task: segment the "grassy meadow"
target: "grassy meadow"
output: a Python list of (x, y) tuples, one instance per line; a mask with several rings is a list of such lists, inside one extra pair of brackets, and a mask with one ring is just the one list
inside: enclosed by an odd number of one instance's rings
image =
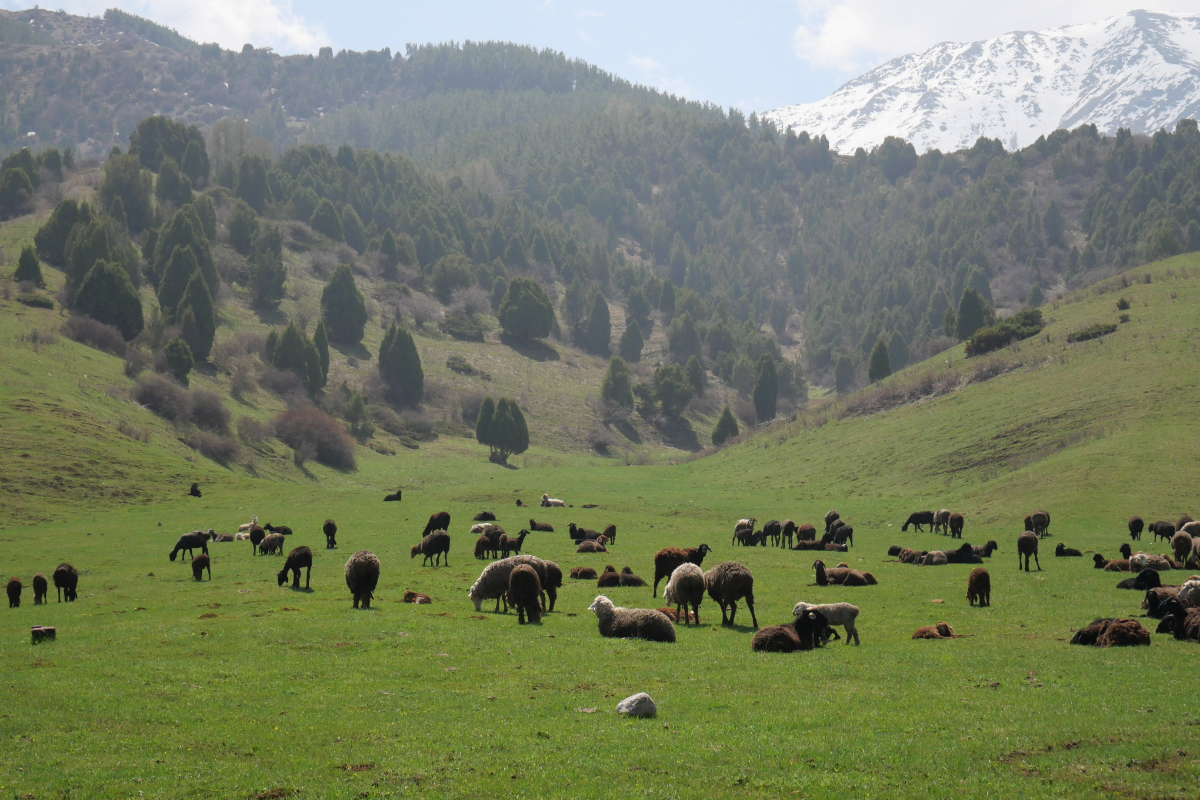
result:
[[(1140, 616), (1140, 593), (1114, 589), (1121, 576), (1094, 570), (1090, 559), (1055, 559), (1056, 543), (1115, 557), (1131, 513), (1162, 520), (1197, 511), (1200, 258), (1181, 256), (1047, 306), (1044, 334), (992, 356), (964, 361), (960, 348), (913, 367), (850, 400), (828, 402), (712, 455), (675, 465), (630, 466), (539, 442), (536, 429), (552, 425), (554, 394), (529, 416), (536, 446), (510, 470), (488, 463), (480, 445), (454, 434), (388, 455), (359, 447), (357, 472), (295, 468), (282, 444), (257, 453), (256, 475), (207, 462), (176, 439), (170, 427), (131, 403), (119, 360), (64, 339), (36, 346), (18, 339), (32, 329), (53, 330), (59, 315), (0, 300), (0, 574), (25, 581), (22, 607), (1, 613), (0, 797), (95, 798), (612, 797), (1197, 797), (1200, 714), (1191, 680), (1200, 649), (1158, 634), (1149, 648), (1103, 650), (1068, 646), (1072, 632), (1098, 616)], [(751, 653), (751, 620), (743, 604), (736, 626), (722, 628), (713, 602), (701, 605), (702, 626), (679, 629), (676, 645), (602, 639), (587, 607), (600, 590), (569, 578), (542, 625), (518, 626), (515, 614), (477, 613), (465, 594), (484, 564), (471, 558), (470, 516), (486, 507), (513, 533), (534, 517), (558, 530), (529, 535), (524, 551), (571, 566), (627, 566), (652, 581), (654, 552), (666, 545), (713, 547), (704, 567), (736, 559), (754, 571), (759, 624), (788, 622), (795, 601), (857, 603), (862, 644), (788, 655)], [(733, 521), (744, 516), (816, 522), (833, 506), (855, 526), (855, 548), (826, 558), (875, 573), (878, 587), (813, 587), (812, 553), (730, 546)], [(315, 552), (311, 592), (276, 585), (283, 558), (251, 556), (249, 543), (212, 544), (213, 581), (193, 582), (189, 565), (166, 558), (178, 534), (198, 527), (230, 532), (253, 516), (295, 529), (285, 549), (307, 543)], [(966, 513), (965, 542), (1001, 544), (991, 561), (993, 607), (967, 607), (967, 565), (918, 568), (887, 559), (888, 546), (950, 547), (940, 535), (899, 531), (908, 512), (941, 506)], [(342, 565), (359, 548), (378, 554), (383, 572), (372, 611), (352, 611)], [(429, 514), (444, 509), (453, 514), (450, 566), (434, 569), (408, 557)], [(34, 607), (30, 579), (66, 560), (81, 570), (78, 603)], [(1038, 572), (1018, 571), (1014, 546), (1023, 516), (1038, 507), (1054, 515)], [(590, 528), (616, 523), (620, 536), (609, 554), (577, 555), (565, 531), (570, 520)], [(883, 410), (870, 410), (864, 398), (926, 380), (951, 390)], [(1130, 321), (1102, 339), (1068, 345), (1068, 334), (1094, 322), (1116, 321), (1118, 296), (1131, 300)], [(615, 703), (638, 690), (650, 692), (660, 709), (653, 721), (617, 718)], [(661, 589), (604, 589), (620, 606), (661, 606)], [(913, 642), (913, 629), (944, 620), (966, 638)], [(234, 413), (267, 417), (282, 406), (261, 392)], [(58, 642), (32, 647), (29, 627), (57, 625)], [(338, 521), (338, 550), (325, 551), (320, 525), (328, 516)], [(526, 510), (544, 491), (575, 507)], [(432, 606), (401, 604), (406, 588), (431, 594)], [(145, 443), (120, 432), (122, 421), (151, 433)], [(527, 376), (565, 361), (526, 363)], [(203, 499), (185, 497), (190, 481), (201, 481)], [(402, 503), (382, 503), (382, 494), (400, 487)]]

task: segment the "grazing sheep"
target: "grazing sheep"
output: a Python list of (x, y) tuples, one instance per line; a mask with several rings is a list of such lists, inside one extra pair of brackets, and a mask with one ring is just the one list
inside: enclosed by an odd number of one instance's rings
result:
[(990, 606), (990, 594), (991, 590), (990, 575), (986, 569), (976, 568), (970, 573), (968, 581), (967, 598), (970, 606), (974, 606), (977, 600), (980, 607)]
[(534, 519), (530, 518), (530, 530), (542, 532), (554, 532), (554, 528), (552, 524), (548, 523), (537, 523)]
[(1187, 533), (1195, 538), (1200, 536), (1200, 522), (1193, 521), (1187, 523), (1178, 529), (1186, 533)]
[(1153, 541), (1157, 542), (1160, 537), (1169, 542), (1176, 532), (1175, 527), (1170, 522), (1160, 521), (1150, 525), (1149, 530), (1153, 536)]
[(261, 554), (260, 546), (267, 535), (265, 529), (255, 524), (249, 532), (249, 539), (252, 544), (252, 555)]
[(492, 541), (485, 535), (480, 535), (476, 543), (474, 553), (476, 559), (487, 559), (494, 551)]
[(579, 543), (576, 553), (604, 553), (608, 552), (604, 546), (595, 541), (589, 540), (585, 540)]
[(1040, 562), (1038, 559), (1038, 538), (1037, 534), (1031, 531), (1026, 531), (1019, 536), (1017, 541), (1018, 557), (1018, 567), (1021, 568), (1021, 560), (1024, 559), (1024, 568), (1027, 573), (1029, 570), (1029, 557), (1033, 557), (1040, 572)]
[(1131, 539), (1132, 540), (1140, 540), (1145, 526), (1143, 519), (1139, 516), (1132, 516), (1128, 522), (1128, 527)]
[(832, 509), (826, 513), (824, 518), (826, 530), (826, 533), (828, 533), (833, 523), (841, 518), (838, 510)]
[(292, 529), (288, 526), (274, 526), (270, 523), (268, 523), (264, 526), (264, 530), (274, 533), (278, 533), (285, 536), (289, 536), (292, 535)]
[(1176, 524), (1176, 529), (1179, 530), (1183, 528), (1188, 524), (1194, 522), (1194, 519), (1189, 515), (1185, 514), (1180, 517)]
[(500, 545), (500, 549), (505, 557), (511, 554), (519, 554), (525, 539), (529, 532), (528, 530), (522, 529), (517, 537), (513, 538), (505, 536), (501, 536)]
[(797, 526), (792, 520), (788, 519), (783, 522), (781, 527), (779, 540), (777, 542), (778, 546), (785, 547), (790, 549), (798, 530)]
[(311, 549), (305, 545), (294, 549), (289, 553), (281, 571), (277, 575), (278, 585), (283, 586), (287, 579), (288, 572), (292, 573), (293, 578), (292, 587), (299, 588), (300, 574), (301, 569), (305, 569), (305, 589), (310, 588), (310, 580), (313, 557)]
[(1173, 566), (1168, 559), (1160, 555), (1140, 552), (1133, 555), (1129, 560), (1129, 570), (1135, 572), (1139, 572), (1147, 568), (1155, 569), (1161, 571), (1166, 571), (1171, 570)]
[(451, 520), (449, 512), (443, 511), (431, 515), (421, 535), (422, 539), (431, 533), (439, 530), (448, 532)]
[(384, 502), (398, 502), (402, 500), (402, 490), (398, 489), (393, 493), (387, 494), (384, 498)]
[(933, 526), (934, 522), (934, 512), (930, 511), (923, 511), (921, 512), (915, 512), (911, 514), (902, 526), (902, 532), (906, 532), (910, 526), (914, 527), (917, 532), (921, 532), (923, 525)]
[(204, 532), (194, 531), (181, 536), (168, 556), (172, 562), (176, 560), (176, 556), (182, 551), (194, 557), (193, 548), (201, 548), (203, 554), (208, 554), (207, 544), (209, 540), (208, 534)]
[(496, 599), (496, 613), (500, 612), (501, 601), (505, 603), (505, 613), (507, 613), (507, 602), (505, 598), (508, 589), (509, 577), (513, 568), (519, 564), (527, 564), (535, 569), (543, 586), (547, 584), (546, 566), (548, 562), (531, 555), (525, 554), (506, 558), (492, 562), (485, 567), (476, 581), (469, 589), (468, 596), (477, 611), (481, 611), (483, 600)]
[(553, 612), (557, 596), (557, 590), (563, 587), (563, 577), (561, 569), (557, 563), (552, 561), (545, 561), (546, 578), (542, 583), (543, 588), (549, 600), (549, 606), (547, 610)]
[(195, 581), (201, 581), (203, 578), (203, 574), (206, 569), (208, 570), (208, 576), (210, 581), (212, 580), (211, 571), (211, 560), (209, 555), (205, 554), (201, 554), (200, 556), (193, 558), (192, 565), (193, 576)]
[(695, 615), (689, 612), (680, 612), (678, 608), (664, 607), (656, 609), (669, 618), (673, 623), (677, 624), (682, 620), (686, 626), (693, 622), (697, 622)]
[(1055, 557), (1081, 557), (1082, 555), (1081, 551), (1073, 548), (1067, 548), (1064, 544), (1060, 542), (1055, 549)]
[(23, 587), (22, 582), (16, 577), (11, 577), (6, 587), (10, 608), (19, 608), (21, 600), (21, 594)]
[(854, 586), (864, 586), (869, 585), (864, 573), (848, 568), (837, 568), (827, 569), (823, 561), (819, 559), (812, 564), (816, 572), (816, 585), (823, 586), (831, 585)]
[(834, 544), (839, 545), (843, 545), (848, 544), (853, 547), (854, 527), (847, 525), (842, 525), (834, 534)]
[(1176, 560), (1186, 562), (1193, 552), (1193, 540), (1192, 536), (1184, 532), (1177, 532), (1171, 540), (1171, 548)]
[(497, 519), (495, 513), (485, 510), (475, 515), (473, 519), (476, 522), (481, 522), (494, 521)]
[(995, 540), (990, 540), (983, 546), (973, 546), (972, 549), (974, 554), (981, 558), (990, 558), (993, 552), (998, 551), (999, 547)]
[[(696, 621), (699, 625), (699, 606), (702, 602), (706, 587), (703, 572), (696, 563), (686, 562), (677, 567), (671, 574), (664, 591), (664, 599), (668, 605), (675, 605), (677, 614), (681, 609), (685, 612), (690, 608)], [(685, 625), (687, 625), (688, 615), (685, 614)]]
[(541, 609), (540, 600), (542, 589), (538, 573), (532, 566), (525, 564), (519, 564), (514, 567), (509, 576), (509, 586), (505, 599), (507, 604), (517, 608), (519, 625), (524, 625), (527, 614), (531, 624), (539, 623), (541, 619)]
[(369, 609), (380, 574), (380, 563), (377, 557), (371, 551), (363, 550), (354, 554), (347, 562), (345, 568), (345, 577), (346, 583), (353, 596), (353, 608)]
[(426, 594), (420, 593), (410, 590), (406, 590), (402, 598), (402, 603), (419, 604), (431, 604), (432, 600), (430, 596)]
[(542, 494), (541, 505), (543, 507), (565, 507), (566, 505), (562, 499), (550, 498), (548, 494)]
[(760, 545), (765, 546), (765, 534), (761, 531), (757, 531), (747, 528), (740, 528), (735, 532), (733, 542), (732, 543), (750, 547)]
[(842, 626), (846, 634), (845, 644), (849, 644), (852, 638), (856, 646), (860, 644), (859, 636), (856, 627), (856, 621), (860, 611), (859, 607), (849, 603), (844, 602), (825, 604), (812, 604), (801, 601), (796, 604), (793, 609), (793, 616), (800, 617), (804, 611), (815, 611), (821, 614), (827, 625), (832, 626)]
[(626, 566), (622, 570), (619, 577), (619, 585), (623, 587), (643, 587), (648, 584), (641, 578), (634, 573), (630, 567)]
[[(721, 563), (704, 573), (704, 582), (709, 595), (722, 608), (722, 625), (733, 625), (737, 609), (737, 600), (744, 598), (752, 616), (753, 627), (758, 628), (754, 606), (753, 588), (754, 578), (750, 571), (742, 564), (732, 561)], [(728, 620), (725, 618), (728, 609)]]
[(912, 639), (940, 639), (959, 638), (954, 634), (953, 629), (949, 624), (943, 621), (931, 626), (923, 626), (918, 628), (912, 635)]
[(266, 536), (259, 544), (259, 553), (264, 555), (271, 554), (282, 555), (282, 551), (285, 541), (283, 534), (273, 533)]
[(600, 634), (605, 637), (616, 638), (636, 638), (659, 642), (674, 643), (676, 639), (674, 624), (668, 617), (655, 609), (633, 609), (617, 607), (604, 595), (599, 595), (588, 608), (596, 614)]
[(950, 510), (942, 508), (934, 516), (934, 525), (932, 531), (934, 533), (940, 532), (944, 535), (949, 532), (949, 521), (951, 514)]
[(607, 565), (597, 580), (597, 584), (598, 588), (608, 588), (620, 586), (620, 574), (613, 565)]
[(595, 569), (590, 567), (576, 567), (571, 570), (570, 575), (571, 579), (588, 580), (593, 580), (597, 578), (597, 574)]
[(1032, 523), (1032, 527), (1027, 527), (1027, 530), (1035, 533), (1039, 538), (1043, 538), (1049, 535), (1048, 531), (1050, 524), (1050, 514), (1041, 509), (1031, 514), (1027, 519)]
[(617, 533), (616, 525), (611, 523), (605, 527), (602, 535), (611, 543), (615, 544), (615, 541)]
[(34, 593), (34, 601), (35, 605), (40, 605), (46, 602), (48, 591), (48, 582), (44, 573), (37, 573), (34, 577), (32, 582)]
[(448, 561), (448, 555), (450, 547), (450, 535), (444, 530), (435, 530), (424, 537), (421, 542), (411, 548), (410, 558), (414, 558), (419, 554), (424, 556), (422, 566), (427, 565), (429, 558), (435, 558), (434, 566), (438, 566), (444, 553), (445, 559), (445, 566), (449, 566)]
[(58, 596), (58, 602), (62, 602), (65, 596), (67, 603), (77, 600), (77, 588), (79, 576), (78, 570), (68, 563), (61, 563), (55, 570), (52, 577)]
[(951, 537), (961, 539), (963, 530), (965, 525), (965, 517), (960, 513), (953, 513), (949, 520), (949, 526)]
[(712, 549), (706, 544), (702, 544), (698, 547), (686, 549), (671, 547), (660, 549), (654, 556), (655, 569), (654, 588), (652, 596), (657, 596), (657, 587), (662, 578), (668, 578), (678, 566), (686, 562), (701, 565), (705, 556)]

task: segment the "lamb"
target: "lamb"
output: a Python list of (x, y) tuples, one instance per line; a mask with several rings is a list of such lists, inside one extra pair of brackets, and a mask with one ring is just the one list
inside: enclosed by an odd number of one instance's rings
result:
[(597, 581), (598, 588), (608, 588), (620, 586), (620, 574), (613, 565), (608, 565), (600, 575)]
[(970, 606), (974, 606), (977, 600), (980, 607), (990, 606), (990, 594), (991, 590), (990, 575), (986, 569), (976, 568), (970, 573), (968, 581), (967, 598)]
[(474, 516), (474, 521), (479, 522), (496, 521), (496, 515), (492, 512), (484, 510)]
[(267, 532), (278, 533), (287, 536), (292, 535), (292, 529), (288, 526), (274, 526), (270, 523), (267, 523), (264, 527)]
[(419, 604), (431, 604), (432, 600), (430, 596), (426, 594), (420, 593), (410, 590), (406, 590), (402, 598), (402, 603)]
[(189, 496), (199, 498), (203, 497), (198, 483), (193, 482), (190, 487), (189, 492)]
[(547, 585), (547, 580), (543, 578), (548, 563), (532, 555), (525, 554), (506, 558), (492, 562), (485, 567), (476, 581), (469, 589), (468, 596), (477, 611), (481, 611), (483, 600), (496, 599), (496, 613), (500, 613), (500, 605), (503, 600), (507, 612), (507, 603), (504, 599), (508, 589), (509, 577), (513, 568), (519, 564), (528, 564), (536, 570), (543, 586)]
[(443, 511), (431, 515), (421, 535), (424, 538), (434, 531), (442, 530), (448, 532), (451, 520), (449, 512)]
[(518, 621), (520, 625), (525, 624), (525, 618), (527, 614), (531, 624), (539, 623), (541, 619), (541, 612), (540, 599), (542, 592), (541, 584), (537, 571), (531, 566), (527, 564), (518, 564), (511, 570), (509, 578), (509, 587), (505, 598), (508, 605), (516, 607), (518, 611)]
[(198, 548), (202, 549), (202, 554), (208, 554), (207, 544), (209, 540), (207, 533), (195, 531), (185, 534), (181, 536), (168, 556), (172, 562), (176, 560), (176, 555), (183, 551), (194, 558), (193, 549)]
[(630, 567), (626, 566), (622, 570), (619, 577), (619, 585), (623, 587), (643, 587), (647, 585), (645, 581), (634, 573)]
[(597, 616), (600, 635), (605, 637), (626, 638), (637, 638), (649, 641), (673, 643), (677, 640), (674, 625), (668, 617), (655, 609), (633, 609), (617, 607), (604, 595), (599, 595), (589, 607)]
[(806, 611), (815, 611), (820, 613), (828, 626), (842, 626), (846, 632), (845, 644), (849, 644), (852, 637), (856, 646), (860, 644), (859, 636), (856, 627), (856, 621), (860, 611), (859, 607), (849, 603), (843, 602), (824, 604), (812, 604), (801, 601), (795, 605), (792, 612), (794, 617), (799, 617)]
[(840, 515), (838, 511), (833, 509), (827, 512), (824, 518), (827, 534), (829, 531), (831, 526), (835, 521), (840, 519)]
[(1120, 547), (1119, 546), (1119, 551), (1124, 559), (1130, 559), (1132, 555), (1132, 551), (1131, 547), (1129, 543), (1122, 543)]
[(305, 568), (305, 589), (310, 588), (310, 579), (313, 560), (313, 554), (310, 548), (306, 546), (301, 546), (292, 550), (288, 555), (283, 567), (277, 575), (278, 585), (282, 587), (287, 580), (288, 571), (292, 573), (293, 579), (292, 588), (299, 589), (300, 570)]
[(264, 555), (273, 553), (278, 555), (282, 555), (282, 551), (285, 541), (284, 535), (277, 533), (273, 533), (266, 536), (259, 544), (259, 552)]
[(554, 528), (552, 524), (548, 523), (537, 523), (534, 519), (530, 518), (530, 531), (549, 532), (554, 532)]
[(40, 605), (46, 602), (48, 591), (48, 581), (43, 573), (37, 573), (33, 579), (34, 601), (35, 605)]
[[(744, 598), (752, 616), (753, 627), (758, 628), (754, 607), (753, 588), (754, 579), (750, 571), (743, 565), (737, 562), (729, 561), (721, 563), (704, 573), (704, 582), (709, 595), (722, 608), (722, 625), (733, 625), (737, 609), (737, 600)], [(729, 613), (726, 620), (727, 609)]]
[(950, 515), (949, 524), (950, 533), (952, 538), (962, 538), (962, 534), (965, 524), (965, 517), (960, 513), (954, 513)]
[(430, 558), (435, 558), (434, 566), (438, 566), (444, 553), (445, 559), (445, 566), (449, 566), (448, 561), (448, 555), (450, 547), (450, 536), (443, 528), (425, 535), (421, 542), (411, 548), (410, 558), (414, 558), (419, 554), (424, 556), (422, 565), (425, 566)]
[(615, 542), (617, 531), (615, 524), (608, 524), (603, 531), (603, 536), (611, 543), (615, 544)]
[(686, 611), (691, 608), (695, 620), (699, 625), (699, 606), (703, 599), (706, 587), (703, 570), (696, 564), (689, 561), (677, 566), (671, 574), (664, 591), (664, 599), (667, 604), (675, 606), (677, 614), (682, 610), (685, 614), (685, 625), (688, 625)]
[(1082, 555), (1081, 551), (1073, 548), (1067, 548), (1064, 544), (1060, 542), (1055, 549), (1055, 557), (1081, 557)]
[(1193, 540), (1192, 536), (1185, 532), (1181, 532), (1176, 533), (1171, 540), (1171, 548), (1176, 560), (1186, 562), (1193, 552)]
[(953, 629), (949, 624), (943, 621), (931, 626), (923, 626), (917, 629), (912, 635), (912, 639), (937, 639), (960, 638), (954, 634)]
[(563, 586), (563, 577), (561, 569), (557, 563), (552, 561), (545, 561), (546, 578), (542, 583), (543, 588), (549, 599), (549, 606), (547, 610), (553, 612), (557, 596), (557, 590)]
[(702, 564), (705, 556), (712, 549), (706, 544), (702, 544), (698, 547), (685, 549), (672, 547), (660, 549), (654, 556), (655, 569), (654, 588), (652, 596), (657, 596), (657, 587), (662, 578), (668, 578), (678, 566), (684, 563), (692, 563), (698, 566)]
[(1175, 527), (1170, 522), (1160, 521), (1150, 525), (1149, 530), (1153, 536), (1153, 541), (1157, 542), (1160, 537), (1169, 542), (1176, 532)]
[(501, 536), (500, 545), (500, 549), (506, 557), (511, 554), (519, 554), (525, 539), (530, 531), (522, 529), (517, 538), (510, 538), (506, 536)]
[(1140, 540), (1144, 527), (1144, 520), (1139, 516), (1132, 516), (1128, 522), (1128, 527), (1131, 539), (1132, 540)]
[(1029, 570), (1029, 560), (1031, 555), (1034, 559), (1040, 572), (1040, 562), (1038, 559), (1038, 537), (1036, 533), (1031, 531), (1026, 531), (1019, 536), (1017, 541), (1018, 557), (1018, 567), (1021, 568), (1021, 561), (1024, 557), (1024, 568), (1027, 573)]
[(205, 554), (193, 558), (192, 565), (193, 576), (195, 581), (201, 581), (203, 578), (203, 572), (207, 569), (210, 582), (212, 580), (211, 571), (211, 560), (209, 555)]
[(489, 538), (485, 535), (481, 535), (477, 540), (474, 552), (475, 558), (480, 559), (487, 559), (494, 551), (494, 546)]
[(562, 499), (550, 498), (548, 494), (542, 494), (541, 505), (543, 507), (565, 507), (566, 505)]
[(906, 532), (910, 526), (914, 527), (917, 532), (922, 532), (922, 525), (927, 525), (932, 526), (934, 523), (934, 512), (930, 511), (924, 511), (920, 512), (915, 512), (911, 514), (902, 526), (902, 532)]
[(345, 568), (345, 577), (346, 583), (353, 596), (353, 608), (369, 609), (380, 575), (380, 562), (373, 552), (362, 550), (354, 554), (347, 562)]
[(740, 528), (734, 533), (733, 544), (738, 544), (749, 547), (760, 545), (765, 546), (765, 534), (761, 531), (754, 531), (748, 528)]
[(267, 536), (265, 529), (255, 524), (248, 533), (252, 546), (252, 555), (260, 554), (259, 548), (261, 544)]
[(402, 499), (402, 490), (398, 488), (395, 492), (387, 494), (384, 498), (384, 502), (400, 502)]
[(1171, 570), (1173, 566), (1168, 559), (1160, 555), (1139, 552), (1130, 557), (1129, 561), (1130, 571), (1135, 571), (1139, 572), (1147, 567), (1161, 571)]
[(816, 585), (823, 586), (831, 585), (856, 586), (863, 586), (870, 585), (867, 580), (866, 574), (849, 568), (840, 568), (826, 569), (824, 562), (819, 559), (813, 562), (813, 566), (816, 571)]
[(608, 552), (606, 548), (595, 541), (589, 540), (584, 540), (579, 545), (576, 552), (579, 553), (604, 553)]
[(588, 580), (592, 580), (597, 578), (596, 569), (589, 567), (576, 567), (571, 570), (570, 575), (571, 579)]
[(79, 576), (78, 570), (71, 565), (64, 562), (57, 567), (52, 575), (53, 580), (58, 596), (58, 602), (63, 602), (64, 596), (67, 602), (77, 601), (77, 588)]
[(973, 546), (972, 549), (975, 555), (981, 558), (990, 558), (992, 553), (999, 550), (996, 540), (989, 540), (985, 546)]
[(19, 608), (21, 600), (21, 593), (24, 586), (18, 577), (11, 577), (6, 587), (10, 608)]

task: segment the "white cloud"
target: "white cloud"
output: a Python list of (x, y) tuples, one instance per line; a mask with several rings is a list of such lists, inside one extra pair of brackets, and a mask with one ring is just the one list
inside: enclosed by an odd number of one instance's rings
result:
[[(793, 47), (798, 57), (812, 65), (849, 72), (857, 72), (901, 54), (922, 51), (942, 41), (973, 41), (986, 39), (1015, 30), (1040, 30), (1075, 23), (1088, 22), (1146, 6), (1144, 0), (1010, 0), (1006, 2), (984, 2), (956, 0), (913, 0), (906, 2), (891, 0), (797, 0), (802, 23), (793, 34)], [(1197, 0), (1168, 0), (1152, 4), (1155, 10), (1200, 13)]]
[[(243, 44), (251, 43), (258, 47), (269, 46), (282, 53), (314, 52), (327, 41), (321, 28), (296, 14), (289, 0), (205, 0), (193, 3), (184, 3), (177, 0), (126, 0), (118, 6), (126, 11), (178, 30), (181, 34), (200, 42), (217, 42), (227, 48), (240, 50)], [(111, 0), (59, 0), (53, 4), (71, 13), (101, 16), (105, 9), (115, 4)], [(16, 0), (3, 0), (0, 5), (10, 8), (31, 8), (35, 3)]]

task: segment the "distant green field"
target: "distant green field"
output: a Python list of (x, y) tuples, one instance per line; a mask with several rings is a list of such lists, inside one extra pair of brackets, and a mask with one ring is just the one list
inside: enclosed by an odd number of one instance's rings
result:
[[(709, 457), (674, 466), (632, 466), (535, 447), (517, 470), (490, 465), (474, 441), (452, 436), (386, 457), (360, 447), (358, 472), (295, 471), (282, 445), (255, 478), (207, 463), (174, 439), (170, 429), (123, 399), (120, 361), (63, 340), (35, 351), (16, 337), (55, 315), (0, 302), (0, 420), (7, 443), (0, 450), (0, 574), (25, 581), (67, 560), (82, 571), (79, 603), (34, 608), (28, 587), (21, 608), (0, 613), (0, 648), (8, 679), (0, 716), (0, 797), (497, 797), (1065, 796), (1196, 797), (1199, 713), (1192, 681), (1198, 646), (1158, 634), (1149, 648), (1102, 650), (1068, 646), (1073, 630), (1100, 616), (1140, 616), (1140, 593), (1115, 590), (1120, 575), (1093, 570), (1090, 559), (1054, 559), (1055, 543), (1115, 556), (1131, 513), (1162, 520), (1197, 511), (1200, 258), (1182, 257), (1137, 271), (1138, 282), (1104, 294), (1094, 288), (1046, 310), (1045, 334), (989, 359), (1003, 375), (970, 383), (981, 359), (962, 360), (961, 348), (890, 378), (899, 385), (932, 371), (958, 390), (880, 413), (804, 415)], [(517, 626), (515, 614), (476, 613), (465, 592), (484, 565), (471, 557), (470, 516), (482, 508), (494, 509), (509, 532), (544, 518), (558, 531), (530, 535), (525, 551), (571, 566), (627, 565), (651, 581), (653, 552), (665, 545), (714, 547), (704, 566), (739, 559), (754, 571), (759, 624), (783, 623), (797, 600), (857, 603), (863, 644), (790, 655), (752, 654), (746, 608), (733, 629), (714, 624), (720, 609), (705, 601), (700, 628), (680, 628), (674, 646), (602, 639), (587, 607), (599, 590), (570, 579), (542, 626)], [(812, 553), (731, 547), (733, 521), (744, 516), (817, 522), (832, 506), (854, 525), (856, 546), (838, 559), (876, 574), (880, 586), (813, 588)], [(312, 593), (276, 586), (280, 557), (252, 557), (248, 543), (212, 544), (214, 581), (194, 584), (189, 566), (166, 558), (178, 534), (199, 527), (230, 531), (253, 515), (297, 530), (286, 547), (308, 544), (316, 551)], [(965, 542), (997, 540), (991, 609), (966, 606), (966, 566), (914, 567), (887, 560), (887, 546), (950, 547), (940, 535), (899, 532), (908, 512), (943, 506), (967, 514)], [(374, 610), (354, 612), (341, 574), (346, 558), (363, 547), (377, 553), (384, 568)], [(430, 512), (453, 514), (451, 567), (425, 568), (407, 556)], [(1038, 507), (1054, 514), (1039, 573), (1017, 571), (1014, 543), (1024, 515)], [(576, 555), (565, 530), (569, 520), (593, 528), (613, 521), (621, 533), (610, 554)], [(1115, 322), (1120, 296), (1132, 300), (1131, 321), (1107, 337), (1068, 346), (1067, 334), (1095, 322)], [(614, 704), (637, 691), (649, 691), (661, 710), (655, 721), (621, 720)], [(968, 639), (912, 641), (914, 628), (943, 620)], [(605, 589), (618, 605), (660, 606), (644, 589)], [(516, 509), (545, 492), (575, 504), (569, 509)], [(31, 648), (30, 625), (57, 625), (58, 642)], [(319, 526), (329, 516), (339, 523), (339, 550), (325, 551)], [(123, 418), (153, 430), (148, 445), (116, 430)], [(430, 607), (400, 604), (405, 588), (429, 593)], [(270, 414), (273, 402), (264, 396), (244, 413)], [(192, 479), (202, 482), (202, 500), (183, 496)], [(382, 493), (403, 487), (402, 503), (382, 503)]]

